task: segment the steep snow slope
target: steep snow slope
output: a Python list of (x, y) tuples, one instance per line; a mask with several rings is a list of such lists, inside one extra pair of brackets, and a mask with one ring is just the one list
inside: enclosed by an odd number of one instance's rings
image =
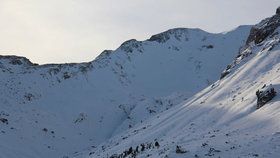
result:
[(153, 36), (148, 41), (141, 41), (131, 40), (124, 43), (116, 51), (105, 51), (93, 62), (77, 64), (63, 64), (37, 65), (32, 63), (24, 57), (0, 56), (0, 99), (0, 132), (0, 157), (18, 158), (63, 157), (78, 151), (91, 149), (115, 135), (142, 122), (150, 117), (166, 110), (186, 99), (217, 80), (221, 71), (233, 58), (244, 43), (249, 33), (250, 26), (242, 26), (230, 32), (217, 34), (208, 33), (198, 29), (175, 29)]
[[(220, 80), (195, 95), (189, 99), (160, 114), (155, 116), (127, 131), (115, 136), (102, 144), (97, 148), (74, 155), (74, 157), (162, 157), (222, 157), (246, 157), (250, 158), (255, 157), (263, 157), (276, 158), (280, 157), (280, 99), (279, 95), (259, 109), (257, 109), (257, 100), (256, 91), (260, 89), (265, 85), (272, 84), (276, 91), (280, 94), (280, 35), (280, 15), (278, 14), (261, 22), (253, 28), (249, 37), (248, 41), (232, 64), (227, 69), (228, 73)], [(267, 32), (267, 27), (272, 23), (276, 24), (276, 27)], [(257, 32), (253, 29), (258, 29)]]

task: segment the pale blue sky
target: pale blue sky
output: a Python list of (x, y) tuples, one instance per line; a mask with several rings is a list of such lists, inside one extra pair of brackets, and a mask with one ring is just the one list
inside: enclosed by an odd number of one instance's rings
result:
[(280, 4), (280, 0), (0, 0), (0, 17), (1, 21), (0, 30), (0, 54), (5, 55), (9, 54), (25, 56), (37, 63), (55, 63), (74, 62), (91, 61), (105, 49), (115, 49), (124, 41), (134, 38), (140, 40), (148, 39), (151, 35), (176, 27), (183, 27), (200, 28), (210, 32), (221, 32), (233, 29), (239, 25), (250, 24), (254, 24), (265, 18), (274, 14), (276, 9)]

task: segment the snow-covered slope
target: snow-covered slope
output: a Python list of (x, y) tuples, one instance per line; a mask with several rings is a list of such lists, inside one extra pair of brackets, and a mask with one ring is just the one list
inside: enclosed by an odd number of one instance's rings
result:
[(143, 41), (130, 40), (124, 43), (115, 51), (104, 51), (98, 58), (91, 62), (78, 64), (58, 64), (40, 65), (34, 64), (24, 57), (10, 56), (0, 56), (0, 158), (11, 158), (66, 157), (78, 151), (89, 150), (112, 137), (144, 121), (152, 116), (165, 111), (185, 100), (217, 80), (224, 67), (235, 57), (240, 48), (245, 42), (251, 26), (241, 26), (230, 32), (217, 34), (208, 33), (198, 29), (173, 29), (157, 35), (152, 36), (149, 40)]
[(276, 92), (280, 93), (280, 31), (280, 12), (272, 17), (265, 20), (252, 28), (250, 35), (246, 43), (232, 64), (230, 64), (222, 74), (222, 79), (217, 81), (187, 100), (162, 113), (150, 118), (142, 123), (137, 124), (134, 128), (128, 130), (113, 137), (96, 148), (95, 149), (87, 150), (72, 156), (77, 157), (110, 157), (114, 158), (121, 157), (151, 157), (155, 158), (160, 157), (183, 157), (230, 157), (234, 158), (239, 157), (261, 157), (276, 158), (280, 157), (280, 99), (279, 94), (261, 108), (257, 109), (257, 99), (256, 92), (266, 85), (272, 84)]

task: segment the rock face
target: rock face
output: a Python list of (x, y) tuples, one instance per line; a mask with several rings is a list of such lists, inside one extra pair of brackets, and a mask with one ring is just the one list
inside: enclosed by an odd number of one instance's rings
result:
[[(149, 39), (147, 40), (150, 41), (155, 41), (159, 43), (164, 43), (168, 41), (169, 39), (173, 38), (179, 41), (188, 41), (188, 35), (190, 30), (189, 29), (181, 28), (174, 28), (176, 29), (171, 29), (162, 33), (154, 35)], [(198, 32), (204, 32), (203, 30), (197, 29), (193, 29), (193, 31)]]
[(29, 59), (28, 59), (24, 57), (16, 56), (11, 56), (13, 55), (8, 56), (4, 56), (0, 55), (0, 60), (1, 60), (0, 64), (5, 63), (6, 60), (7, 63), (5, 64), (16, 65), (22, 65), (35, 66), (39, 64), (32, 63)]
[[(276, 9), (276, 14), (271, 17), (267, 18), (263, 20), (258, 24), (252, 27), (250, 31), (250, 33), (246, 41), (246, 45), (242, 48), (240, 50), (234, 61), (229, 65), (227, 67), (221, 74), (220, 79), (222, 79), (226, 76), (231, 73), (232, 69), (234, 69), (236, 65), (237, 65), (245, 58), (251, 55), (253, 53), (252, 52), (251, 48), (255, 45), (259, 45), (263, 44), (262, 42), (270, 38), (278, 38), (279, 40), (280, 15), (280, 7), (278, 7), (277, 11)], [(267, 49), (269, 46), (271, 50), (278, 43), (277, 41), (271, 43), (267, 45)]]
[(257, 109), (261, 108), (264, 105), (269, 101), (273, 99), (276, 95), (276, 91), (274, 89), (272, 85), (266, 86), (265, 84), (260, 91), (259, 89), (256, 93), (258, 101), (257, 99)]
[(280, 7), (278, 7), (276, 11), (276, 14), (280, 14)]
[(256, 43), (254, 44), (258, 44), (260, 43), (273, 33), (280, 25), (280, 8), (278, 8), (276, 12), (278, 13), (270, 18), (264, 20), (259, 24), (251, 28), (250, 34), (246, 42), (246, 44), (250, 44), (252, 42)]

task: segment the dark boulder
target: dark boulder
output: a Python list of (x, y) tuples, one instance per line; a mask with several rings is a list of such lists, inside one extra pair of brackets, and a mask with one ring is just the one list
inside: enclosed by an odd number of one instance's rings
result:
[(47, 132), (48, 132), (48, 129), (47, 128), (43, 128), (42, 131)]
[(69, 73), (68, 72), (64, 72), (63, 77), (65, 80), (70, 78), (71, 77)]
[(230, 73), (230, 71), (228, 70), (226, 70), (222, 72), (220, 78), (221, 79), (222, 79)]
[(160, 146), (158, 142), (156, 140), (155, 145), (155, 147), (159, 148)]
[(129, 155), (133, 152), (133, 148), (131, 147), (130, 147), (127, 154)]
[(141, 151), (144, 151), (145, 149), (145, 144), (141, 144)]
[(182, 147), (177, 145), (176, 148), (176, 153), (179, 154), (183, 154), (187, 152), (186, 150), (182, 149)]
[(276, 11), (276, 14), (280, 14), (280, 7), (278, 7)]
[(8, 124), (8, 119), (4, 118), (0, 118), (0, 122), (5, 123), (3, 124)]
[(256, 92), (257, 98), (257, 109), (261, 108), (263, 106), (268, 102), (273, 99), (276, 95), (276, 92), (272, 85), (270, 84), (269, 86), (265, 85), (259, 90)]

